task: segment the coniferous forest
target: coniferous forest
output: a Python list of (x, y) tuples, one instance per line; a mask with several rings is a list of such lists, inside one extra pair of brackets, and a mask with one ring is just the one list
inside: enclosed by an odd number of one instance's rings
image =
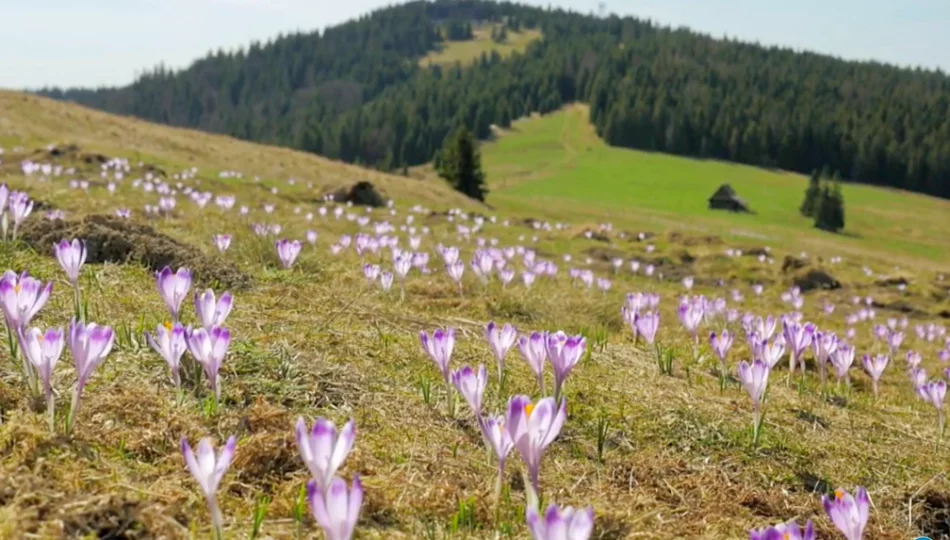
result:
[[(480, 138), (488, 137), (492, 123), (503, 126), (531, 112), (547, 113), (573, 101), (589, 102), (592, 122), (608, 144), (806, 172), (827, 167), (849, 181), (891, 186), (950, 198), (950, 78), (940, 72), (905, 69), (874, 63), (849, 62), (826, 56), (718, 39), (681, 29), (671, 29), (632, 17), (601, 17), (480, 0), (411, 2), (376, 12), (319, 33), (286, 35), (233, 52), (214, 52), (181, 72), (158, 67), (124, 88), (41, 90), (44, 95), (173, 125), (193, 127), (259, 141), (296, 147), (338, 159), (389, 170), (427, 162), (463, 126)], [(463, 39), (473, 24), (488, 23), (542, 30), (544, 37), (523, 54), (505, 58), (488, 54), (469, 67), (420, 67), (418, 60), (448, 39)]]

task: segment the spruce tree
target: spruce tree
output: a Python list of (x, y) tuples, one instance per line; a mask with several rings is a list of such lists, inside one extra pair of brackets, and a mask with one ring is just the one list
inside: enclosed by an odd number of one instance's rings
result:
[(821, 192), (819, 170), (813, 170), (805, 193), (805, 197), (800, 207), (800, 212), (802, 216), (809, 217), (815, 217)]
[(821, 188), (815, 212), (815, 227), (824, 230), (832, 232), (837, 232), (843, 229), (845, 225), (844, 202), (840, 187), (840, 183), (836, 178), (833, 184), (833, 187), (826, 184)]
[(832, 224), (837, 232), (845, 228), (845, 212), (843, 195), (841, 189), (840, 180), (836, 174), (834, 179), (832, 193), (831, 191), (832, 203), (832, 207), (834, 210)]
[(488, 192), (485, 182), (484, 174), (481, 168), (480, 154), (474, 134), (465, 127), (461, 127), (448, 141), (441, 153), (438, 168), (439, 174), (448, 181), (458, 191), (472, 198), (483, 201)]

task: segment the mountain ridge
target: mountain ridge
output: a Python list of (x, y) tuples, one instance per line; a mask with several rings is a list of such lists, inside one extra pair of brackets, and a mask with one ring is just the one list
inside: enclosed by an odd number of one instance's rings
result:
[[(392, 170), (429, 162), (450, 133), (464, 125), (486, 139), (493, 124), (506, 127), (512, 120), (535, 112), (548, 113), (577, 100), (591, 105), (591, 120), (599, 134), (611, 145), (808, 172), (826, 166), (850, 180), (950, 198), (950, 78), (938, 72), (843, 60), (818, 54), (717, 39), (688, 30), (663, 27), (631, 17), (598, 18), (573, 12), (475, 0), (444, 0), (435, 3), (413, 2), (379, 10), (320, 33), (291, 35), (235, 53), (214, 53), (179, 72), (157, 69), (124, 88), (93, 91), (47, 89), (40, 93), (123, 114), (298, 148), (348, 162)], [(417, 60), (447, 42), (443, 25), (451, 20), (471, 20), (539, 30), (543, 37), (509, 58), (487, 53), (470, 67), (419, 67)]]

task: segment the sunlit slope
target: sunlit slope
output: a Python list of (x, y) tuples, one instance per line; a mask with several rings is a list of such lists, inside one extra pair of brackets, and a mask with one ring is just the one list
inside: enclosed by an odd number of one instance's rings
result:
[[(610, 147), (602, 142), (589, 124), (587, 106), (573, 106), (553, 115), (519, 120), (496, 141), (482, 146), (483, 159), (492, 192), (489, 202), (502, 210), (534, 213), (537, 217), (610, 221), (645, 230), (691, 228), (725, 236), (757, 238), (766, 245), (811, 248), (832, 255), (840, 251), (900, 255), (915, 259), (941, 263), (950, 259), (950, 237), (945, 232), (950, 224), (950, 202), (915, 194), (860, 185), (845, 185), (843, 190), (846, 203), (846, 231), (838, 235), (818, 231), (798, 211), (808, 179), (800, 175), (747, 166)], [(756, 213), (747, 215), (708, 210), (707, 199), (723, 183), (729, 183)]]
[(116, 116), (77, 105), (0, 89), (0, 146), (31, 145), (37, 148), (50, 144), (77, 144), (83, 151), (101, 153), (109, 157), (122, 157), (159, 165), (174, 171), (195, 166), (216, 176), (219, 171), (246, 171), (260, 176), (262, 180), (278, 180), (282, 183), (290, 177), (313, 183), (315, 187), (333, 188), (367, 179), (395, 200), (442, 206), (466, 206), (472, 203), (439, 181), (422, 182), (338, 162), (300, 151), (248, 142), (225, 136), (155, 124), (129, 117)]

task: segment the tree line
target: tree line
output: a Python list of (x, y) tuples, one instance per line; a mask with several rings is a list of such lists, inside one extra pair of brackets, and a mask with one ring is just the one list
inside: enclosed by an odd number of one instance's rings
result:
[[(827, 165), (845, 180), (896, 187), (950, 198), (950, 78), (940, 72), (859, 62), (711, 37), (683, 29), (671, 29), (632, 17), (605, 17), (481, 0), (442, 0), (410, 3), (383, 9), (320, 33), (287, 35), (240, 51), (212, 53), (181, 72), (158, 67), (124, 88), (45, 90), (41, 93), (118, 113), (304, 149), (341, 160), (391, 170), (427, 162), (462, 126), (485, 139), (492, 124), (507, 126), (514, 119), (534, 112), (547, 113), (573, 101), (589, 102), (592, 122), (605, 141), (612, 145), (781, 168), (806, 173)], [(420, 67), (418, 59), (444, 44), (448, 30), (456, 38), (475, 22), (541, 30), (544, 37), (522, 54), (504, 58), (487, 53), (471, 66)]]

